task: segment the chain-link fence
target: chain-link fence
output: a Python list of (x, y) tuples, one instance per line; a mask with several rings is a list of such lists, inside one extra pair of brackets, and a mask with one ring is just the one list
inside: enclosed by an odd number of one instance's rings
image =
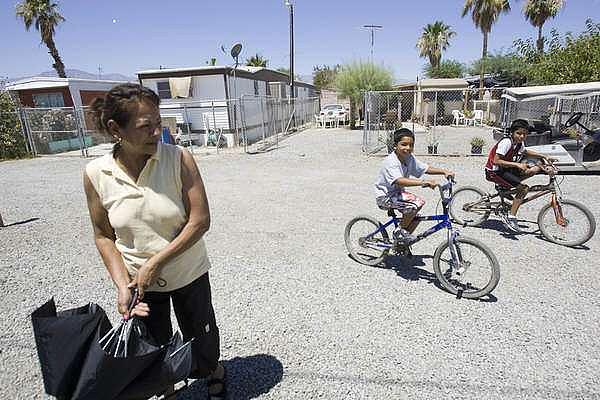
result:
[(561, 131), (564, 124), (571, 115), (576, 112), (581, 112), (584, 114), (580, 122), (585, 125), (592, 128), (596, 128), (600, 127), (600, 92), (591, 93), (576, 95), (556, 95), (534, 96), (527, 98), (516, 99), (510, 96), (506, 96), (502, 99), (504, 112), (502, 122), (502, 126), (509, 126), (512, 120), (519, 118), (526, 119), (533, 125), (537, 124), (544, 125), (552, 129), (555, 133)]
[(370, 155), (385, 149), (389, 151), (391, 144), (391, 134), (394, 130), (404, 127), (412, 129), (416, 136), (416, 152), (434, 154), (470, 154), (473, 150), (482, 152), (482, 146), (472, 146), (472, 143), (484, 141), (484, 148), (492, 144), (493, 138), (492, 129), (499, 125), (502, 117), (500, 99), (503, 88), (486, 89), (481, 96), (479, 89), (428, 89), (415, 90), (366, 92), (364, 97), (363, 112), (364, 118), (363, 151)]
[[(304, 129), (314, 123), (314, 116), (319, 113), (319, 98), (297, 99), (289, 99), (264, 96), (243, 96), (239, 99), (163, 103), (159, 106), (163, 127), (167, 129), (178, 144), (188, 147), (192, 152), (199, 147), (220, 149), (242, 146), (247, 151), (256, 151), (277, 145), (280, 137), (290, 132)], [(61, 107), (59, 108), (20, 108), (17, 113), (30, 151), (33, 155), (68, 154), (87, 156), (103, 154), (110, 150), (112, 138), (96, 130), (92, 113), (90, 107)]]
[(278, 144), (280, 137), (294, 131), (302, 130), (315, 124), (315, 117), (319, 112), (319, 98), (292, 99), (258, 96), (242, 96), (241, 101), (242, 121), (246, 151), (264, 150)]

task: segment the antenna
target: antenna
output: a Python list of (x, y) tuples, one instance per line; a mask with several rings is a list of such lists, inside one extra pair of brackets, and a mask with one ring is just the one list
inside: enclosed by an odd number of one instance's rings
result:
[(240, 43), (236, 43), (232, 48), (230, 53), (232, 57), (233, 59), (234, 57), (236, 64), (236, 68), (238, 64), (239, 64), (238, 59), (240, 53), (242, 49), (242, 44)]
[(378, 30), (383, 29), (383, 26), (379, 25), (363, 25), (363, 28), (368, 29), (370, 30), (371, 36), (371, 62), (373, 62), (374, 52), (374, 36), (375, 30)]

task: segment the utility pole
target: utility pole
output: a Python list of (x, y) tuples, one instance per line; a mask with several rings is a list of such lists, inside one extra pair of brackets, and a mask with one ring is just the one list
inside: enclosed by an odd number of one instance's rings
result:
[(290, 41), (289, 45), (290, 55), (290, 64), (289, 68), (290, 74), (290, 91), (291, 89), (290, 97), (294, 98), (294, 34), (293, 21), (294, 15), (293, 0), (285, 0), (285, 4), (289, 9), (289, 35)]
[(380, 25), (363, 25), (363, 28), (368, 29), (370, 30), (371, 36), (371, 62), (375, 61), (374, 60), (374, 36), (375, 30), (379, 30), (384, 28)]

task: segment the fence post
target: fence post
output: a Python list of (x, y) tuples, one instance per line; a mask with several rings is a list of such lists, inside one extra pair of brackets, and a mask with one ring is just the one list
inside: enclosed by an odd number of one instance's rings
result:
[(247, 152), (248, 141), (247, 136), (247, 128), (245, 116), (244, 101), (244, 96), (243, 94), (240, 98), (240, 113), (242, 128), (243, 144), (244, 148), (244, 152), (248, 153)]
[(31, 127), (28, 114), (24, 109), (23, 111), (24, 119), (29, 138), (30, 138), (32, 147), (33, 153), (34, 156), (38, 156), (38, 154), (36, 142), (34, 136), (33, 138), (33, 133)]
[(263, 146), (266, 136), (265, 128), (264, 113), (264, 108), (262, 98), (258, 97), (258, 99), (260, 103), (261, 119), (262, 130), (263, 142)]
[(79, 140), (81, 153), (82, 157), (86, 158), (88, 155), (87, 147), (85, 143), (84, 129), (81, 123), (79, 116), (79, 111), (76, 106), (73, 106), (73, 113), (75, 124), (76, 132)]
[(191, 154), (194, 155), (193, 144), (192, 140), (190, 127), (189, 118), (187, 111), (187, 108), (185, 103), (183, 103), (184, 118), (185, 130), (189, 140), (188, 144)]
[(21, 124), (21, 130), (25, 140), (26, 144), (27, 150), (30, 154), (35, 155), (30, 134), (26, 126), (24, 110), (19, 106), (17, 108), (17, 114), (19, 118), (19, 120)]

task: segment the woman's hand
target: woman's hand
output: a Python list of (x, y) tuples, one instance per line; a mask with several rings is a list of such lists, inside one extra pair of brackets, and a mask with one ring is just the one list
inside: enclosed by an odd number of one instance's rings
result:
[(134, 279), (128, 286), (129, 290), (130, 289), (137, 287), (139, 299), (142, 299), (144, 295), (144, 291), (158, 280), (160, 273), (160, 265), (153, 260), (151, 257), (138, 271)]
[(123, 318), (127, 319), (129, 314), (128, 309), (132, 299), (132, 293), (129, 287), (125, 287), (118, 290), (118, 296), (117, 303), (118, 311), (123, 317)]
[(132, 292), (130, 288), (124, 288), (118, 290), (118, 310), (125, 320), (126, 320), (135, 315), (142, 317), (148, 317), (150, 310), (148, 304), (146, 303), (139, 302), (139, 297), (130, 313), (129, 308), (133, 297)]

